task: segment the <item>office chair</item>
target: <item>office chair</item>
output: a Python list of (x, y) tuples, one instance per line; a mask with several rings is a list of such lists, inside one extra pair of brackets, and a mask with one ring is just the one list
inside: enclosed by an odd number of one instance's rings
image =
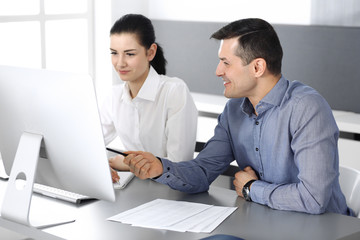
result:
[(340, 166), (339, 170), (340, 174), (339, 180), (341, 189), (345, 196), (348, 205), (355, 213), (356, 217), (360, 218), (360, 171), (350, 167), (340, 165)]

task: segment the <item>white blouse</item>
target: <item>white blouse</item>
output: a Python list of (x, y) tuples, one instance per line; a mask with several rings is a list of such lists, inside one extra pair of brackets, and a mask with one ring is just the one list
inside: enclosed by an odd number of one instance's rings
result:
[(150, 152), (159, 157), (164, 157), (176, 162), (193, 159), (196, 139), (197, 124), (198, 112), (188, 88), (184, 81), (178, 78), (171, 78), (164, 75), (159, 75), (151, 66), (148, 76), (135, 99), (131, 99), (128, 83), (114, 85), (112, 89), (112, 95), (105, 100), (100, 112), (105, 142), (106, 146), (118, 136), (126, 150), (146, 151)]

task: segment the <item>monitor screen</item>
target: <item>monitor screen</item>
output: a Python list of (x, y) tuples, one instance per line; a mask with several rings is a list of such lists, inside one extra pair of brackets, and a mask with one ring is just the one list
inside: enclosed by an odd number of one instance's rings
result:
[(9, 184), (12, 178), (16, 179), (23, 178), (29, 181), (31, 190), (33, 181), (100, 199), (114, 201), (115, 197), (107, 155), (103, 137), (101, 125), (93, 82), (90, 76), (86, 75), (38, 69), (33, 69), (5, 66), (0, 66), (0, 150), (6, 172), (10, 175)]

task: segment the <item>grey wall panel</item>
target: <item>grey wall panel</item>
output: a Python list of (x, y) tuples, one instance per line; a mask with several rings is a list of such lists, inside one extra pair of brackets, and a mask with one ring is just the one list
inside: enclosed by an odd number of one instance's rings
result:
[(298, 26), (281, 25), (275, 26), (284, 49), (283, 70), (283, 74), (289, 79), (295, 79), (305, 83), (311, 86), (320, 92), (327, 100), (332, 108), (338, 110), (354, 111), (360, 113), (360, 28), (337, 27), (317, 26)]
[(168, 21), (152, 20), (156, 31), (157, 42), (164, 48), (165, 56), (168, 62), (167, 69), (167, 75), (180, 77), (187, 83), (191, 91), (222, 95), (223, 93), (223, 83), (215, 74), (215, 70), (218, 63), (218, 58), (217, 54), (219, 45), (218, 41), (210, 38), (211, 34), (225, 24), (212, 23), (212, 24), (201, 22), (186, 22)]
[[(333, 109), (360, 113), (360, 28), (350, 27), (310, 26), (286, 25), (274, 25), (284, 50), (283, 71), (284, 76), (290, 80), (298, 80), (313, 87), (323, 95)], [(191, 22), (153, 20), (158, 42), (163, 46), (168, 63), (167, 71), (169, 76), (177, 76), (186, 81), (191, 91), (222, 95), (223, 91), (223, 85), (221, 80), (215, 76), (215, 70), (218, 63), (218, 53), (219, 42), (213, 39), (209, 39), (210, 35), (227, 23)]]

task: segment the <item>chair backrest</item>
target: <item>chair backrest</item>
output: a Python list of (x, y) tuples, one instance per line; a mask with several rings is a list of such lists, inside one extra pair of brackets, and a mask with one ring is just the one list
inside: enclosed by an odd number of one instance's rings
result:
[(342, 191), (344, 194), (348, 205), (355, 213), (358, 218), (360, 218), (360, 171), (350, 167), (340, 165), (340, 166), (339, 170), (340, 174), (339, 180)]

